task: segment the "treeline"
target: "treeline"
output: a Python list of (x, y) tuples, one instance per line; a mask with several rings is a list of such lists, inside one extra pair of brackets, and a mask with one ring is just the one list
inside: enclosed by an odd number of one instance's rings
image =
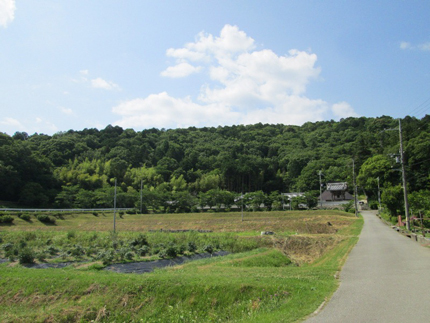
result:
[[(308, 122), (301, 126), (275, 125), (263, 124), (164, 130), (152, 129), (137, 131), (109, 125), (104, 130), (88, 129), (56, 133), (52, 136), (17, 132), (12, 136), (0, 132), (0, 200), (12, 202), (23, 206), (40, 207), (112, 207), (115, 179), (118, 185), (118, 207), (139, 207), (142, 192), (143, 205), (157, 210), (170, 211), (188, 211), (197, 205), (233, 205), (241, 192), (253, 194), (249, 199), (254, 201), (261, 200), (272, 205), (280, 205), (280, 192), (311, 192), (308, 196), (315, 196), (319, 190), (318, 171), (324, 172), (323, 181), (347, 181), (352, 189), (352, 159), (355, 160), (360, 194), (365, 193), (373, 199), (377, 196), (377, 177), (382, 188), (396, 190), (401, 181), (395, 158), (399, 151), (399, 132), (383, 130), (398, 127), (398, 120), (385, 116), (375, 118), (349, 118), (338, 121)], [(409, 187), (411, 192), (424, 192), (429, 188), (430, 136), (429, 125), (430, 115), (421, 119), (406, 117), (402, 121)]]

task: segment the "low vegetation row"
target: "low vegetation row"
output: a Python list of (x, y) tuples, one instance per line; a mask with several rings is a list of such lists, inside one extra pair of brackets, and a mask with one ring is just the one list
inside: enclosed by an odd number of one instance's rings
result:
[(45, 262), (102, 261), (104, 265), (116, 262), (145, 261), (168, 258), (174, 258), (180, 255), (190, 256), (196, 253), (213, 253), (220, 250), (235, 252), (251, 250), (269, 244), (261, 238), (255, 239), (240, 239), (237, 235), (230, 233), (224, 233), (202, 234), (195, 231), (180, 233), (150, 232), (146, 234), (137, 233), (87, 232), (68, 231), (67, 233), (39, 232), (30, 231), (22, 233), (11, 232), (0, 234), (0, 257), (6, 258), (12, 261), (18, 260), (22, 264), (38, 262)]

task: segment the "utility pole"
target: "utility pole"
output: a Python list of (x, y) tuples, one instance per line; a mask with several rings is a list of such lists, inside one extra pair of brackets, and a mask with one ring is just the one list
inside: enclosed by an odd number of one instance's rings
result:
[(143, 210), (143, 198), (142, 194), (143, 186), (143, 180), (141, 180), (140, 195), (140, 214), (142, 214)]
[(405, 164), (403, 146), (403, 141), (401, 123), (401, 119), (399, 119), (399, 128), (400, 148), (400, 157), (402, 174), (402, 178), (404, 194), (404, 205), (405, 209), (406, 225), (407, 230), (410, 231), (410, 223), (409, 208), (407, 192), (407, 182), (406, 177)]
[(353, 178), (354, 192), (354, 196), (355, 212), (355, 216), (358, 217), (357, 197), (357, 188), (355, 176), (355, 163), (354, 159), (352, 159), (353, 169)]
[(380, 179), (378, 176), (377, 180), (378, 184), (378, 198), (379, 210), (381, 209), (381, 205), (380, 194)]
[(113, 229), (114, 234), (116, 230), (116, 204), (117, 188), (117, 179), (115, 179), (115, 183), (114, 198), (114, 214)]
[(243, 210), (243, 201), (244, 197), (243, 192), (242, 190), (241, 197), (241, 220), (243, 223), (243, 215), (244, 217)]
[(322, 172), (320, 169), (319, 174), (319, 178), (320, 194), (320, 206), (322, 209), (322, 182), (321, 180)]
[(400, 156), (402, 179), (404, 194), (404, 205), (405, 209), (406, 227), (409, 232), (410, 228), (410, 223), (409, 208), (407, 192), (407, 184), (405, 168), (405, 164), (403, 146), (403, 141), (401, 123), (401, 119), (399, 119), (399, 126), (397, 130), (397, 128), (391, 129), (386, 129), (382, 131), (399, 131), (400, 151), (399, 149)]

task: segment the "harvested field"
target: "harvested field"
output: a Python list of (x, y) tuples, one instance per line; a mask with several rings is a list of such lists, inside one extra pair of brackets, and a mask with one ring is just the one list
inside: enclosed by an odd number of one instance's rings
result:
[[(319, 233), (331, 233), (349, 226), (355, 220), (353, 215), (340, 211), (323, 211), (288, 211), (258, 212), (244, 212), (244, 221), (242, 221), (240, 212), (224, 213), (155, 214), (132, 215), (124, 214), (121, 219), (117, 214), (116, 221), (116, 231), (129, 232), (157, 230), (207, 230), (217, 232), (253, 232), (264, 231), (285, 232), (314, 234)], [(113, 213), (107, 213), (96, 216), (88, 213), (76, 214), (66, 214), (57, 215), (56, 225), (45, 225), (34, 218), (31, 222), (22, 220), (16, 217), (14, 221), (15, 225), (9, 226), (7, 231), (31, 231), (35, 230), (48, 231), (76, 230), (81, 231), (111, 231), (113, 227)]]

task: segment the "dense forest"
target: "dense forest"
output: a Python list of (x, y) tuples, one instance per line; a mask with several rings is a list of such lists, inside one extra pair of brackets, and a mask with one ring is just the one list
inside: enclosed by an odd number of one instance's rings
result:
[[(249, 201), (279, 207), (280, 192), (308, 192), (308, 196), (316, 196), (319, 191), (319, 170), (323, 173), (323, 182), (338, 181), (347, 181), (352, 189), (353, 172), (352, 159), (355, 163), (359, 194), (365, 194), (371, 199), (377, 199), (377, 177), (380, 181), (384, 202), (396, 212), (402, 209), (401, 173), (398, 161), (399, 145), (398, 119), (384, 116), (376, 118), (348, 118), (337, 121), (308, 122), (300, 126), (262, 124), (179, 129), (152, 129), (137, 131), (109, 125), (104, 130), (88, 129), (77, 131), (71, 130), (51, 135), (17, 132), (12, 136), (0, 132), (0, 199), (4, 204), (34, 207), (83, 208), (112, 207), (115, 182), (117, 182), (117, 207), (139, 207), (141, 194), (145, 211), (149, 209), (164, 211), (189, 211), (200, 205), (233, 205), (236, 197), (244, 191)], [(409, 189), (413, 203), (421, 203), (419, 196), (428, 196), (430, 163), (430, 115), (420, 119), (408, 117), (401, 120), (403, 133), (406, 168)]]

